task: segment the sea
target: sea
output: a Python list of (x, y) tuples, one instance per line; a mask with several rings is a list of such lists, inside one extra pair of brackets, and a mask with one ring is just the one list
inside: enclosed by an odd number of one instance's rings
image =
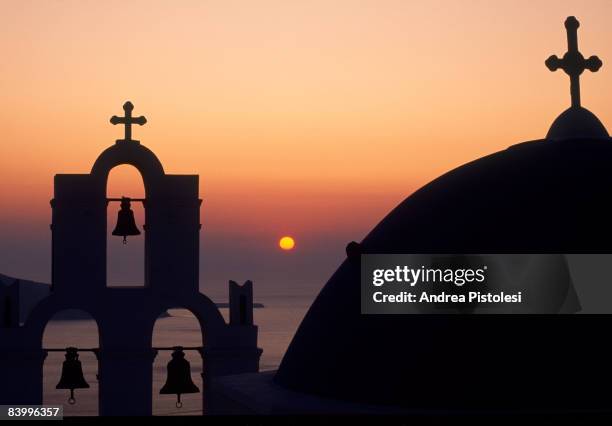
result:
[[(258, 345), (263, 351), (260, 361), (260, 371), (276, 370), (287, 348), (307, 310), (316, 296), (316, 291), (310, 289), (289, 294), (263, 294), (255, 298), (254, 302), (263, 304), (263, 307), (254, 309), (254, 322), (258, 327)], [(80, 353), (85, 378), (91, 388), (74, 390), (76, 402), (73, 406), (67, 403), (69, 391), (54, 389), (60, 378), (64, 352), (49, 352), (44, 365), (43, 376), (44, 384), (43, 404), (64, 405), (64, 416), (98, 416), (97, 362), (94, 354), (89, 352)], [(189, 311), (181, 309), (173, 309), (168, 311), (171, 316), (159, 318), (156, 324), (153, 337), (153, 346), (202, 346), (200, 327), (196, 319)], [(46, 327), (43, 342), (44, 348), (64, 348), (70, 346), (85, 348), (98, 348), (97, 326), (93, 320), (51, 320)], [(160, 351), (153, 364), (153, 391), (152, 398), (154, 415), (202, 415), (202, 394), (188, 394), (182, 396), (183, 407), (177, 409), (175, 395), (160, 395), (159, 391), (166, 381), (166, 366), (171, 357), (169, 351)], [(186, 350), (186, 359), (190, 362), (192, 380), (202, 390), (202, 360), (196, 352)], [(227, 308), (219, 308), (227, 322), (229, 313)], [(228, 301), (210, 296), (216, 302), (224, 302)]]

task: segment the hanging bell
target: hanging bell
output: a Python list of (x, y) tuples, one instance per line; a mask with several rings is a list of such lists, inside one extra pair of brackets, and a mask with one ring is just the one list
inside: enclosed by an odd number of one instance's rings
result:
[(176, 408), (182, 408), (181, 394), (195, 393), (199, 393), (199, 389), (193, 382), (191, 378), (190, 363), (185, 359), (185, 355), (182, 347), (174, 347), (173, 349), (172, 358), (167, 365), (167, 380), (165, 384), (160, 390), (160, 394), (177, 394)]
[(74, 395), (74, 389), (90, 388), (89, 384), (85, 381), (81, 363), (78, 359), (79, 357), (76, 347), (68, 347), (66, 350), (65, 360), (63, 363), (61, 376), (60, 380), (56, 386), (56, 389), (70, 389), (70, 396), (68, 400), (69, 404), (73, 405), (76, 401)]
[(122, 197), (121, 202), (121, 207), (118, 213), (118, 218), (116, 226), (111, 235), (119, 236), (123, 236), (123, 243), (126, 244), (127, 242), (127, 236), (139, 235), (141, 234), (135, 223), (134, 214), (130, 207), (130, 198)]

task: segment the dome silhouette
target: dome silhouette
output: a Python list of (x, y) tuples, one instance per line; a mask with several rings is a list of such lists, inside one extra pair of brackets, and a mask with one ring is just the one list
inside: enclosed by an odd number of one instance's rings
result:
[[(384, 218), (357, 247), (353, 242), (347, 251), (349, 256), (328, 281), (307, 313), (285, 355), (274, 380), (278, 385), (292, 390), (340, 400), (418, 408), (590, 407), (607, 406), (605, 398), (596, 390), (612, 380), (612, 371), (607, 367), (612, 353), (605, 336), (612, 323), (608, 317), (589, 315), (361, 315), (359, 253), (610, 253), (612, 246), (612, 225), (608, 198), (612, 191), (612, 143), (598, 139), (565, 139), (560, 141), (541, 140), (522, 143), (464, 165), (441, 176), (408, 197)], [(589, 386), (581, 385), (588, 378)]]
[(605, 127), (597, 117), (590, 111), (582, 107), (570, 107), (557, 117), (551, 126), (546, 136), (547, 139), (556, 140), (581, 138), (590, 139), (608, 139), (609, 135)]

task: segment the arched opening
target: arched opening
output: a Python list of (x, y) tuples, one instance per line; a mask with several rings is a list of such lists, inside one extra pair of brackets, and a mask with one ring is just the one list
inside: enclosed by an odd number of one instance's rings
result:
[[(95, 353), (82, 349), (93, 349), (99, 347), (99, 332), (97, 324), (93, 317), (84, 311), (75, 309), (67, 309), (56, 313), (46, 325), (43, 336), (43, 349), (49, 350), (43, 366), (43, 404), (58, 405), (64, 405), (64, 416), (95, 416), (99, 415), (98, 399), (99, 393), (97, 376), (98, 372), (98, 361)], [(66, 389), (56, 389), (56, 385), (60, 382), (67, 347), (75, 347), (79, 349), (78, 356), (83, 372), (83, 376), (89, 387), (85, 389), (75, 389), (75, 405), (67, 403), (71, 392)]]
[[(145, 199), (145, 191), (142, 177), (138, 169), (130, 165), (125, 164), (113, 168), (109, 174), (106, 189), (107, 199), (113, 199), (107, 205), (107, 287), (140, 287), (145, 286), (145, 244), (144, 231), (145, 215), (143, 203), (133, 199)], [(112, 235), (119, 221), (119, 213), (122, 208), (120, 200), (123, 196), (132, 199), (129, 206), (133, 214), (135, 224), (141, 234), (133, 236), (127, 236), (125, 245), (122, 236)], [(121, 222), (125, 224), (125, 216), (123, 212)]]
[[(172, 350), (159, 350), (153, 365), (153, 393), (152, 398), (154, 415), (203, 415), (203, 399), (204, 385), (202, 377), (203, 365), (201, 354), (196, 350), (184, 350), (185, 358), (190, 364), (191, 381), (199, 388), (199, 393), (190, 393), (181, 395), (182, 408), (176, 408), (177, 396), (172, 394), (159, 394), (167, 379), (167, 366), (172, 357)], [(153, 330), (152, 341), (154, 348), (169, 348), (180, 346), (187, 348), (202, 347), (203, 343), (201, 325), (192, 312), (186, 309), (169, 309), (166, 314), (157, 319)]]

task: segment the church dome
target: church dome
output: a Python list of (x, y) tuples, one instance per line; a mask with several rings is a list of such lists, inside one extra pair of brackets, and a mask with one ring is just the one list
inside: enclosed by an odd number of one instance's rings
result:
[(535, 315), (361, 315), (360, 264), (357, 250), (364, 253), (612, 253), (612, 227), (607, 199), (612, 190), (612, 142), (573, 139), (555, 142), (544, 140), (522, 143), (464, 165), (436, 179), (404, 200), (374, 228), (358, 246), (354, 243), (347, 247), (348, 257), (328, 281), (307, 313), (284, 357), (275, 378), (276, 383), (289, 389), (331, 398), (371, 404), (390, 404), (413, 408), (531, 406), (579, 406), (598, 403), (603, 398), (581, 387), (581, 396), (573, 391), (582, 376), (610, 382), (612, 373), (602, 368), (612, 356), (612, 351), (601, 337), (612, 324), (612, 320), (594, 316)]
[[(360, 242), (347, 245), (347, 258), (327, 282), (302, 321), (276, 373), (275, 382), (282, 387), (322, 397), (371, 404), (386, 404), (409, 409), (529, 408), (546, 409), (609, 408), (608, 395), (598, 390), (607, 388), (612, 380), (612, 350), (606, 337), (612, 325), (612, 317), (605, 315), (462, 315), (447, 314), (361, 315), (360, 254), (447, 253), (546, 253), (557, 259), (554, 285), (565, 285), (567, 302), (572, 285), (567, 264), (553, 254), (574, 253), (612, 253), (612, 212), (609, 200), (612, 190), (612, 142), (600, 121), (580, 104), (579, 76), (587, 69), (595, 73), (603, 64), (595, 55), (585, 59), (578, 50), (577, 35), (578, 21), (571, 16), (565, 22), (569, 50), (561, 59), (553, 55), (545, 63), (551, 71), (562, 69), (570, 78), (572, 106), (554, 122), (546, 139), (522, 143), (464, 165), (437, 178), (401, 202)], [(558, 302), (545, 313), (565, 312)], [(580, 310), (577, 302), (568, 312)]]

